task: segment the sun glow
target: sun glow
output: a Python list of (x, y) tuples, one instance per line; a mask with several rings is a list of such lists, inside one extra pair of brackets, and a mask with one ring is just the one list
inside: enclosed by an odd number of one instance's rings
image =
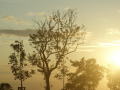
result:
[(120, 51), (116, 51), (111, 55), (111, 59), (113, 60), (111, 60), (115, 65), (119, 65), (120, 67)]

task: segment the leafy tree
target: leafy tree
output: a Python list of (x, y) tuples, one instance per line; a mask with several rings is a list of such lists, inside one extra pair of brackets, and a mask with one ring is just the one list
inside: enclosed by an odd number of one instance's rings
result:
[(107, 86), (111, 89), (109, 90), (120, 90), (120, 78), (119, 80), (120, 74), (120, 68), (119, 67), (115, 67), (114, 64), (109, 64), (107, 69), (106, 70), (107, 75), (106, 76), (108, 80)]
[(30, 77), (31, 77), (31, 75), (35, 73), (34, 70), (31, 70), (30, 72), (26, 70), (23, 70), (24, 67), (27, 66), (27, 63), (25, 63), (26, 59), (26, 54), (24, 48), (23, 50), (24, 45), (23, 47), (23, 41), (17, 41), (16, 39), (15, 43), (10, 45), (13, 49), (14, 50), (14, 54), (13, 52), (9, 57), (9, 64), (12, 64), (10, 69), (11, 69), (14, 76), (15, 80), (18, 79), (21, 81), (21, 89), (23, 87), (22, 82), (23, 84), (23, 81)]
[[(56, 74), (55, 77), (56, 78), (59, 80), (62, 80), (63, 82), (63, 89), (61, 90), (65, 90), (65, 78), (68, 74), (69, 71), (67, 66), (65, 65), (66, 61), (67, 60), (63, 60), (61, 64), (58, 69), (60, 72), (61, 73)], [(67, 57), (67, 59), (68, 59), (68, 58)]]
[(95, 90), (99, 83), (99, 82), (103, 77), (104, 67), (100, 66), (98, 66), (100, 65), (96, 63), (96, 59), (90, 59), (86, 60), (83, 58), (79, 61), (71, 61), (72, 65), (73, 66), (77, 68), (75, 72), (73, 73), (69, 73), (68, 78), (69, 76), (68, 81), (68, 83), (66, 85), (67, 90)]
[(0, 86), (0, 90), (13, 90), (10, 84), (8, 83), (1, 83)]
[(36, 65), (39, 68), (38, 71), (39, 72), (43, 74), (46, 82), (46, 90), (50, 90), (50, 81), (49, 81), (51, 74), (58, 66), (62, 61), (63, 58), (67, 55), (71, 53), (76, 51), (77, 47), (82, 43), (84, 38), (85, 32), (84, 33), (85, 26), (82, 25), (81, 27), (76, 25), (75, 23), (76, 19), (76, 14), (75, 10), (69, 9), (68, 11), (63, 13), (63, 15), (60, 14), (60, 11), (55, 12), (54, 11), (52, 15), (46, 18), (45, 16), (45, 22), (33, 20), (36, 25), (38, 25), (38, 27), (35, 27), (35, 28), (37, 32), (36, 34), (31, 34), (30, 37), (29, 42), (30, 40), (30, 44), (35, 50), (32, 55), (29, 55), (29, 59), (32, 64), (32, 65)]

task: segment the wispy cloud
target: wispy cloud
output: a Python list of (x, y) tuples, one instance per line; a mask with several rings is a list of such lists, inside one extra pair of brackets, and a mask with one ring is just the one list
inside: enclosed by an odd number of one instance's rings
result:
[(116, 40), (112, 42), (119, 43), (120, 43), (120, 40)]
[(94, 34), (91, 32), (86, 32), (86, 33), (85, 37), (88, 38), (92, 36)]
[(31, 34), (37, 33), (36, 32), (36, 30), (30, 29), (21, 30), (17, 30), (5, 29), (7, 30), (4, 29), (2, 30), (0, 30), (0, 36), (4, 36), (3, 35), (5, 36), (6, 35), (10, 37), (11, 36), (17, 36), (28, 37), (30, 33)]
[(13, 16), (1, 16), (1, 18), (0, 16), (1, 20), (8, 22), (13, 22), (15, 24), (20, 24), (27, 25), (31, 25), (29, 22), (18, 19)]
[(91, 51), (91, 49), (94, 50), (96, 48), (102, 48), (106, 47), (104, 48), (111, 47), (120, 47), (120, 40), (116, 40), (108, 43), (102, 42), (98, 42), (90, 43), (86, 45), (83, 45), (78, 48), (88, 50), (90, 49)]
[(85, 32), (85, 39), (82, 41), (86, 42), (90, 42), (89, 41), (91, 38), (93, 34), (92, 32)]
[(112, 42), (114, 43), (100, 43), (99, 46), (106, 47), (113, 47), (120, 46), (120, 43), (116, 43)]
[(14, 42), (15, 41), (10, 41), (6, 40), (4, 41), (0, 41), (0, 44), (9, 44)]
[(65, 9), (66, 10), (70, 8), (68, 7), (67, 7), (63, 9)]
[[(15, 40), (12, 40), (8, 38), (5, 39), (7, 40), (0, 40), (0, 44), (10, 44), (15, 42)], [(24, 43), (25, 45), (25, 43), (29, 43), (28, 38), (27, 41), (24, 37), (24, 39), (22, 39)], [(8, 39), (9, 39), (9, 40), (8, 41)]]
[(113, 44), (111, 43), (101, 43), (98, 45), (103, 46), (109, 46)]
[(95, 50), (93, 49), (77, 49), (78, 52), (93, 52)]
[(32, 12), (29, 12), (26, 14), (31, 16), (32, 15), (44, 15), (46, 13), (44, 12), (40, 12), (36, 13)]
[(11, 38), (18, 37), (18, 36), (10, 34), (6, 34), (0, 33), (0, 38), (7, 38), (5, 37)]
[(107, 34), (110, 35), (116, 35), (116, 34), (120, 35), (120, 30), (111, 28), (112, 29), (107, 29)]

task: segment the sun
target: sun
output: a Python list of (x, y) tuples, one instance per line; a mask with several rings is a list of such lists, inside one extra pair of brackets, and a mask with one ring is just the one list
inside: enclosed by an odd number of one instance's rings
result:
[(115, 51), (111, 56), (111, 60), (115, 65), (119, 65), (120, 67), (120, 51)]

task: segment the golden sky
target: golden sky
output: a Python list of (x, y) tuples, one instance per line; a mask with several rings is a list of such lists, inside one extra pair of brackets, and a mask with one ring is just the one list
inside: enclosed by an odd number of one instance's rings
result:
[[(68, 55), (70, 59), (75, 60), (79, 60), (83, 57), (88, 58), (95, 58), (99, 64), (105, 66), (112, 61), (114, 62), (116, 60), (117, 63), (119, 63), (115, 57), (119, 58), (119, 55), (115, 55), (120, 53), (120, 0), (0, 0), (0, 83), (5, 82), (6, 82), (10, 83), (13, 87), (15, 90), (19, 85), (20, 87), (20, 83), (18, 80), (14, 80), (14, 78), (10, 70), (10, 65), (8, 65), (8, 60), (9, 62), (8, 56), (14, 51), (10, 48), (10, 44), (19, 39), (24, 40), (25, 48), (26, 52), (32, 52), (32, 50), (29, 44), (28, 40), (28, 36), (30, 33), (34, 33), (33, 28), (33, 22), (32, 20), (35, 16), (36, 20), (44, 20), (44, 14), (47, 15), (51, 15), (53, 11), (57, 11), (58, 9), (62, 12), (67, 10), (68, 9), (73, 9), (77, 8), (76, 12), (78, 12), (76, 22), (77, 25), (81, 25), (83, 24), (85, 25), (87, 34), (83, 44), (78, 47), (77, 51), (69, 55)], [(28, 79), (24, 82), (24, 86), (26, 86), (27, 90), (40, 89), (42, 90), (42, 86), (44, 85), (43, 77), (41, 74), (37, 73), (32, 78)], [(62, 86), (62, 82), (57, 80), (53, 78), (53, 76), (56, 72), (51, 73), (53, 74), (50, 80), (54, 87), (50, 90), (60, 90)], [(109, 90), (107, 87), (106, 83), (107, 83), (106, 79), (104, 78), (100, 83), (97, 89), (98, 90)], [(28, 67), (31, 68), (33, 67)]]

